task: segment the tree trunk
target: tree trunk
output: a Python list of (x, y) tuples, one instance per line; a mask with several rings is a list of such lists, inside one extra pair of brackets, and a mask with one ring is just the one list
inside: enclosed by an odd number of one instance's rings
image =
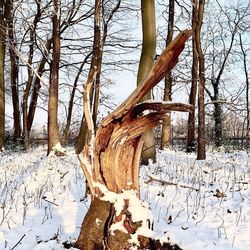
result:
[(199, 0), (198, 14), (198, 22), (196, 28), (195, 27), (196, 45), (198, 54), (199, 68), (199, 82), (198, 103), (198, 150), (197, 159), (199, 160), (203, 160), (206, 158), (206, 154), (205, 145), (206, 145), (205, 138), (205, 110), (204, 99), (205, 77), (204, 57), (203, 52), (201, 46), (201, 35), (200, 33), (203, 20), (204, 6), (204, 0)]
[[(96, 81), (96, 77), (101, 68), (103, 48), (103, 43), (101, 43), (101, 32), (100, 27), (101, 21), (100, 23), (101, 13), (101, 4), (100, 0), (95, 0), (95, 6), (94, 27), (94, 34), (93, 49), (93, 53), (91, 62), (90, 69), (87, 81), (85, 85), (89, 84), (91, 89), (89, 99), (90, 97), (90, 103), (89, 101), (90, 109), (92, 110), (95, 87), (94, 85)], [(87, 133), (87, 126), (84, 118), (85, 118), (83, 113), (80, 130), (79, 134), (76, 140), (76, 145), (75, 150), (78, 155), (82, 150), (83, 150), (84, 146), (87, 141), (84, 141), (89, 139)]]
[[(197, 53), (196, 40), (195, 33), (193, 33), (192, 38), (192, 82), (190, 94), (189, 99), (189, 103), (195, 107), (196, 103), (197, 85), (198, 73), (197, 75), (198, 67), (198, 62)], [(189, 113), (188, 120), (188, 125), (187, 144), (187, 152), (194, 152), (196, 148), (195, 131), (195, 108), (193, 113)], [(197, 0), (193, 0), (192, 17), (192, 29), (194, 30), (196, 29), (197, 19)]]
[[(161, 149), (167, 148), (171, 146), (171, 117), (170, 113), (167, 113), (164, 117), (162, 121), (162, 132), (161, 145)], [(169, 7), (168, 14), (169, 12), (168, 21), (168, 30), (166, 42), (166, 47), (169, 45), (173, 38), (174, 18), (174, 6), (175, 2), (174, 0), (170, 0), (169, 3)], [(164, 96), (163, 100), (166, 101), (171, 101), (172, 99), (172, 78), (171, 71), (166, 75), (165, 79), (165, 83)]]
[(5, 128), (5, 86), (4, 75), (5, 55), (5, 10), (3, 1), (1, 1), (0, 6), (0, 152), (4, 146)]
[(52, 151), (53, 147), (54, 147), (59, 143), (60, 143), (59, 139), (58, 118), (58, 88), (59, 74), (60, 52), (60, 9), (58, 0), (53, 0), (53, 3), (54, 7), (52, 19), (53, 27), (53, 58), (51, 64), (49, 91), (48, 114), (48, 154)]
[(222, 108), (220, 103), (215, 101), (214, 106), (214, 113), (215, 129), (215, 144), (218, 148), (219, 147), (222, 145), (222, 136), (223, 138), (222, 129)]
[[(66, 125), (63, 131), (62, 143), (64, 146), (67, 142), (69, 136), (69, 132), (71, 121), (73, 110), (73, 106), (74, 102), (75, 92), (77, 88), (77, 84), (80, 76), (82, 72), (83, 68), (85, 65), (88, 59), (91, 54), (90, 52), (85, 58), (79, 69), (78, 73), (74, 81), (74, 82), (71, 94), (70, 93), (70, 98), (68, 108), (67, 116)], [(83, 148), (82, 148), (78, 150), (77, 151), (78, 155), (79, 154)]]
[[(142, 48), (139, 66), (138, 73), (137, 81), (137, 85), (140, 85), (143, 80), (147, 75), (150, 71), (154, 62), (155, 53), (156, 47), (156, 30), (155, 9), (155, 5), (154, 0), (141, 0), (141, 5), (142, 27), (143, 40), (142, 43)], [(148, 164), (149, 159), (155, 159), (156, 153), (154, 138), (154, 132), (149, 130), (144, 133), (143, 137), (144, 145), (142, 153), (142, 160), (141, 158), (143, 164)], [(151, 99), (151, 92), (148, 92), (142, 99), (141, 101), (147, 100)]]
[[(145, 212), (148, 210), (139, 199), (139, 170), (140, 158), (143, 145), (142, 134), (159, 124), (164, 114), (172, 110), (188, 112), (192, 112), (192, 106), (187, 104), (175, 103), (149, 102), (144, 102), (137, 104), (175, 65), (187, 39), (191, 35), (191, 31), (184, 31), (166, 48), (150, 72), (136, 89), (119, 107), (103, 120), (95, 135), (90, 106), (89, 104), (92, 84), (90, 80), (85, 86), (84, 97), (85, 116), (88, 127), (89, 140), (82, 153), (78, 156), (89, 186), (92, 197), (92, 202), (89, 210), (84, 219), (79, 237), (76, 243), (76, 247), (89, 250), (96, 249), (129, 249), (136, 244), (138, 249), (170, 249), (174, 248), (163, 248), (159, 242), (156, 248), (156, 243), (148, 236), (141, 235), (139, 231), (141, 227), (151, 232), (148, 228), (150, 224), (150, 216), (145, 217)], [(134, 210), (139, 208), (143, 210), (141, 217), (134, 217)], [(138, 207), (132, 207), (136, 203)]]
[[(96, 125), (97, 115), (99, 103), (100, 79), (104, 47), (108, 33), (108, 25), (112, 18), (114, 14), (118, 10), (120, 6), (121, 0), (118, 0), (114, 8), (113, 8), (108, 16), (106, 21), (101, 13), (103, 10), (104, 6), (103, 4), (101, 8), (101, 0), (95, 0), (95, 11), (94, 30), (93, 53), (90, 69), (86, 85), (89, 84), (91, 85), (90, 104), (92, 115), (94, 127), (94, 132), (96, 129)], [(88, 139), (87, 132), (87, 126), (85, 122), (85, 117), (83, 113), (80, 130), (76, 140), (75, 152), (78, 154), (82, 151), (86, 142), (85, 139)], [(103, 23), (103, 35), (101, 39), (101, 16)]]
[(30, 28), (29, 33), (30, 40), (29, 43), (29, 53), (27, 70), (28, 75), (28, 79), (25, 88), (22, 101), (23, 121), (23, 138), (25, 147), (27, 148), (29, 143), (29, 138), (28, 119), (28, 99), (30, 94), (31, 86), (32, 88), (33, 76), (33, 72), (31, 68), (32, 67), (34, 52), (35, 32), (38, 23), (41, 17), (41, 15), (40, 2), (36, 2), (37, 6), (37, 12), (34, 18), (32, 28)]
[(21, 121), (20, 117), (19, 100), (18, 79), (18, 75), (19, 59), (17, 55), (16, 54), (17, 46), (14, 35), (14, 31), (13, 10), (13, 1), (11, 0), (7, 0), (6, 3), (6, 16), (8, 32), (9, 44), (10, 61), (11, 67), (10, 72), (11, 84), (12, 102), (13, 108), (14, 130), (14, 136), (13, 134), (14, 140), (15, 140), (21, 137)]
[[(248, 139), (249, 141), (250, 131), (250, 112), (249, 95), (249, 77), (247, 65), (247, 55), (243, 45), (241, 34), (239, 35), (240, 39), (240, 44), (243, 57), (243, 61), (244, 69), (246, 84), (246, 124), (246, 136)], [(247, 140), (247, 147), (249, 143)]]
[(49, 39), (46, 43), (45, 47), (47, 48), (43, 51), (43, 55), (40, 61), (39, 66), (37, 72), (38, 76), (35, 76), (34, 80), (33, 81), (33, 87), (31, 96), (31, 100), (29, 106), (28, 115), (27, 120), (28, 118), (27, 125), (28, 133), (30, 133), (34, 119), (36, 109), (41, 86), (41, 78), (44, 71), (45, 65), (47, 62), (48, 55), (50, 50), (51, 50), (52, 44), (52, 39)]

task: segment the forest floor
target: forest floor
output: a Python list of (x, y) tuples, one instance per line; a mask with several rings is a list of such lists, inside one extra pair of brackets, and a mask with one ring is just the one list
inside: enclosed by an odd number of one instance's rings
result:
[[(220, 152), (208, 152), (206, 161), (197, 161), (195, 154), (187, 154), (180, 151), (169, 150), (158, 152), (157, 161), (141, 168), (140, 180), (141, 188), (141, 199), (149, 204), (154, 218), (153, 228), (155, 232), (155, 236), (163, 241), (170, 240), (170, 242), (179, 244), (183, 249), (214, 249), (218, 250), (223, 249), (248, 250), (250, 246), (250, 153), (242, 151)], [(0, 153), (0, 249), (10, 249), (23, 250), (64, 249), (63, 242), (73, 242), (78, 236), (83, 218), (89, 206), (90, 198), (85, 196), (85, 179), (77, 158), (72, 148), (67, 148), (67, 155), (62, 157), (46, 156), (46, 147), (39, 147), (26, 152), (6, 150)]]

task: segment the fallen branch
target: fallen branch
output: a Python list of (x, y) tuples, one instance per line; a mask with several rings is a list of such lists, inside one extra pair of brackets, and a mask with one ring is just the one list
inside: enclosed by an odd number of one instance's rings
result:
[(26, 235), (24, 234), (20, 239), (10, 250), (12, 250), (17, 247)]
[(43, 200), (53, 205), (58, 206), (59, 206), (59, 205), (55, 203), (44, 198), (43, 199)]
[(191, 189), (197, 191), (201, 190), (193, 187), (192, 187), (184, 185), (179, 185), (179, 184), (166, 181), (154, 178), (154, 177), (148, 175), (149, 179), (150, 180), (148, 180), (143, 183), (148, 184), (151, 182), (158, 182), (164, 185), (167, 185), (178, 186), (182, 188), (186, 188)]

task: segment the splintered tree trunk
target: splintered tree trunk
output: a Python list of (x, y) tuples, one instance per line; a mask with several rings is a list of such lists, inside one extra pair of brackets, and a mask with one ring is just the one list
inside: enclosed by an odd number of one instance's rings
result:
[(0, 7), (0, 151), (4, 145), (5, 125), (5, 91), (4, 76), (4, 72), (5, 52), (5, 33), (4, 6), (3, 2), (1, 0)]
[[(89, 99), (91, 88), (91, 82), (85, 85), (84, 97), (85, 103), (85, 117), (88, 127), (89, 142), (85, 147), (83, 152), (79, 155), (79, 159), (87, 180), (92, 198), (92, 203), (84, 219), (79, 237), (76, 243), (76, 247), (83, 250), (102, 249), (129, 249), (133, 246), (137, 246), (138, 249), (174, 249), (169, 246), (164, 246), (151, 239), (149, 227), (151, 217), (147, 216), (148, 210), (139, 199), (139, 168), (141, 153), (143, 145), (142, 135), (144, 132), (153, 128), (160, 123), (164, 114), (172, 110), (188, 112), (192, 112), (192, 105), (178, 103), (144, 102), (137, 104), (175, 65), (187, 39), (191, 35), (191, 31), (187, 30), (175, 38), (164, 51), (150, 72), (132, 94), (113, 112), (103, 120), (95, 135), (95, 130), (90, 110)], [(143, 212), (135, 215), (134, 211), (139, 209)], [(143, 236), (143, 230), (148, 230), (148, 234)]]
[(49, 88), (49, 92), (48, 115), (48, 154), (52, 151), (53, 147), (57, 145), (56, 144), (60, 142), (59, 140), (58, 117), (58, 88), (59, 74), (60, 52), (60, 26), (59, 15), (60, 13), (58, 0), (53, 0), (53, 3), (54, 7), (52, 19), (53, 25), (53, 59), (51, 63), (50, 81)]
[[(161, 145), (161, 149), (168, 148), (170, 147), (171, 143), (171, 118), (170, 113), (167, 113), (164, 117), (162, 121), (162, 132)], [(168, 31), (166, 44), (166, 48), (169, 45), (173, 38), (174, 17), (174, 8), (175, 0), (171, 0), (169, 2), (169, 4)], [(164, 96), (163, 100), (166, 101), (171, 101), (172, 99), (172, 76), (171, 72), (172, 71), (168, 72), (165, 78), (165, 83)]]
[[(142, 26), (142, 31), (143, 35), (142, 48), (139, 66), (138, 73), (137, 81), (137, 85), (141, 84), (144, 78), (150, 71), (154, 62), (155, 53), (156, 47), (156, 32), (155, 9), (155, 5), (154, 0), (141, 0), (141, 4)], [(141, 158), (143, 164), (148, 164), (149, 159), (154, 159), (156, 155), (156, 152), (154, 138), (154, 134), (152, 130), (147, 130), (143, 136), (144, 146), (142, 154), (142, 160)], [(151, 99), (151, 92), (148, 92), (142, 99), (141, 101)]]

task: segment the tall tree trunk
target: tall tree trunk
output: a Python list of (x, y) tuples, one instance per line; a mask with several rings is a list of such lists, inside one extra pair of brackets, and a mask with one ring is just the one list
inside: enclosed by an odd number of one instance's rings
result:
[[(143, 212), (141, 218), (134, 219), (133, 214), (133, 205), (130, 203), (135, 201), (142, 210), (147, 211), (139, 199), (139, 169), (140, 159), (143, 143), (141, 136), (145, 131), (151, 129), (159, 124), (164, 114), (172, 110), (189, 112), (192, 110), (192, 106), (188, 104), (174, 103), (150, 102), (145, 102), (137, 104), (175, 65), (187, 39), (191, 35), (191, 31), (184, 31), (174, 40), (162, 54), (150, 72), (132, 94), (114, 111), (103, 120), (97, 132), (95, 137), (93, 133), (94, 129), (89, 102), (92, 82), (87, 82), (84, 93), (85, 109), (85, 115), (89, 132), (92, 135), (79, 158), (84, 172), (89, 185), (92, 198), (92, 203), (84, 219), (79, 237), (76, 243), (76, 247), (83, 250), (102, 249), (130, 249), (136, 241), (138, 249), (178, 249), (170, 246), (163, 246), (159, 243), (158, 248), (156, 246), (156, 242), (149, 238), (148, 236), (140, 235), (139, 230), (140, 227), (148, 228), (150, 222)], [(116, 200), (119, 200), (119, 210), (116, 204)]]
[[(80, 67), (77, 75), (74, 81), (74, 82), (71, 94), (70, 93), (70, 98), (68, 106), (67, 118), (65, 127), (63, 131), (62, 143), (64, 146), (67, 142), (69, 135), (69, 133), (71, 121), (73, 110), (74, 99), (78, 81), (84, 67), (88, 59), (91, 54), (90, 52), (85, 58)], [(81, 150), (80, 149), (78, 153), (80, 153)]]
[[(195, 38), (195, 33), (193, 33), (192, 38), (192, 82), (191, 89), (189, 97), (189, 103), (194, 106), (196, 105), (197, 84), (198, 75), (197, 70), (198, 72), (198, 65), (197, 50)], [(195, 134), (195, 109), (193, 113), (189, 113), (188, 120), (188, 125), (187, 144), (187, 152), (194, 152), (195, 150), (196, 145)], [(196, 29), (197, 21), (197, 0), (193, 0), (192, 17), (192, 29), (194, 30)]]
[[(101, 13), (101, 1), (99, 0), (95, 0), (95, 5), (94, 26), (94, 35), (93, 48), (93, 52), (89, 73), (88, 78), (86, 83), (84, 84), (86, 85), (89, 83), (91, 86), (90, 97), (89, 95), (90, 101), (89, 103), (91, 111), (92, 112), (93, 99), (94, 95), (94, 85), (96, 81), (96, 77), (98, 73), (101, 69), (102, 51), (103, 46), (101, 43), (101, 32), (100, 27), (101, 21), (100, 23)], [(79, 134), (76, 140), (76, 145), (75, 150), (78, 155), (83, 149), (86, 142), (86, 138), (88, 141), (87, 130), (87, 126), (83, 115), (80, 129)]]
[[(154, 62), (155, 53), (156, 49), (156, 29), (155, 8), (155, 4), (154, 0), (141, 0), (141, 5), (142, 27), (143, 38), (142, 43), (142, 48), (139, 66), (137, 80), (137, 85), (140, 85), (143, 80), (147, 75), (150, 71)], [(144, 133), (143, 137), (144, 145), (141, 159), (143, 164), (148, 164), (149, 159), (155, 159), (156, 155), (156, 152), (154, 138), (154, 134), (152, 130), (149, 130)], [(139, 101), (143, 101), (151, 99), (151, 92), (149, 92)]]
[(43, 52), (43, 55), (41, 59), (38, 67), (37, 74), (33, 80), (33, 87), (29, 107), (27, 119), (28, 119), (27, 124), (28, 133), (30, 133), (34, 119), (35, 113), (37, 106), (38, 99), (41, 87), (41, 78), (44, 71), (45, 65), (48, 61), (48, 56), (50, 49), (51, 51), (52, 43), (52, 38), (46, 42), (45, 49)]
[(198, 150), (197, 159), (200, 160), (204, 160), (206, 157), (206, 152), (205, 148), (206, 144), (205, 139), (205, 110), (204, 99), (205, 77), (204, 57), (203, 52), (201, 46), (201, 28), (203, 20), (204, 8), (204, 0), (199, 0), (198, 14), (198, 22), (196, 28), (195, 27), (196, 45), (198, 54), (199, 68), (199, 82), (198, 103)]
[[(222, 130), (222, 110), (221, 103), (217, 101), (215, 101), (214, 104), (214, 113), (215, 129), (215, 144), (218, 148), (219, 147), (222, 145), (222, 135), (223, 137)], [(218, 98), (215, 99), (218, 100)]]
[(10, 74), (11, 82), (12, 102), (13, 108), (14, 130), (14, 140), (21, 137), (21, 122), (20, 115), (19, 100), (18, 79), (18, 75), (19, 59), (17, 55), (16, 54), (17, 46), (14, 35), (13, 7), (13, 1), (11, 0), (6, 0), (6, 15), (8, 32), (9, 46), (10, 59), (11, 67)]
[[(101, 39), (101, 17), (102, 17), (101, 13), (104, 9), (104, 4), (99, 0), (95, 0), (95, 11), (94, 30), (93, 53), (90, 69), (88, 77), (86, 84), (91, 83), (91, 89), (89, 99), (90, 97), (90, 104), (94, 126), (94, 130), (96, 129), (96, 125), (97, 115), (99, 103), (100, 79), (102, 63), (103, 55), (103, 50), (106, 40), (108, 33), (108, 25), (112, 18), (115, 13), (116, 13), (120, 6), (121, 0), (118, 0), (115, 6), (111, 11), (106, 20), (104, 18), (102, 19), (103, 23), (103, 35)], [(76, 142), (75, 151), (78, 155), (82, 151), (86, 142), (85, 140), (89, 138), (86, 136), (87, 130), (87, 125), (85, 121), (85, 116), (84, 113), (81, 121), (81, 125), (78, 136), (77, 135)]]
[[(243, 57), (243, 61), (244, 69), (246, 84), (246, 117), (246, 136), (249, 141), (250, 131), (250, 111), (249, 94), (249, 77), (247, 65), (247, 55), (243, 45), (241, 34), (239, 35), (240, 39), (240, 44)], [(249, 143), (248, 141), (247, 143)]]
[[(161, 149), (167, 148), (170, 147), (171, 143), (171, 114), (167, 113), (162, 120), (162, 132), (161, 145)], [(174, 18), (174, 9), (175, 2), (174, 0), (170, 0), (169, 2), (168, 15), (168, 30), (166, 42), (166, 47), (169, 45), (173, 38)], [(171, 101), (172, 99), (172, 78), (171, 71), (166, 75), (165, 80), (164, 96), (163, 100), (166, 101)]]
[(0, 152), (4, 146), (5, 128), (5, 88), (4, 75), (5, 55), (5, 23), (5, 8), (4, 1), (1, 1), (0, 4)]
[(37, 7), (37, 12), (34, 18), (32, 28), (30, 28), (29, 33), (30, 40), (29, 43), (29, 49), (28, 64), (27, 68), (28, 78), (25, 88), (22, 101), (23, 121), (23, 138), (25, 147), (27, 148), (29, 143), (29, 138), (28, 119), (28, 99), (30, 94), (31, 86), (32, 88), (33, 76), (33, 72), (31, 68), (32, 67), (34, 52), (34, 51), (35, 31), (38, 23), (41, 17), (41, 15), (40, 2), (36, 1)]
[(58, 90), (59, 74), (60, 52), (60, 5), (58, 0), (53, 0), (54, 9), (52, 17), (53, 29), (53, 58), (51, 63), (50, 76), (49, 92), (48, 113), (48, 155), (53, 148), (56, 144), (60, 143), (59, 139), (58, 118)]

